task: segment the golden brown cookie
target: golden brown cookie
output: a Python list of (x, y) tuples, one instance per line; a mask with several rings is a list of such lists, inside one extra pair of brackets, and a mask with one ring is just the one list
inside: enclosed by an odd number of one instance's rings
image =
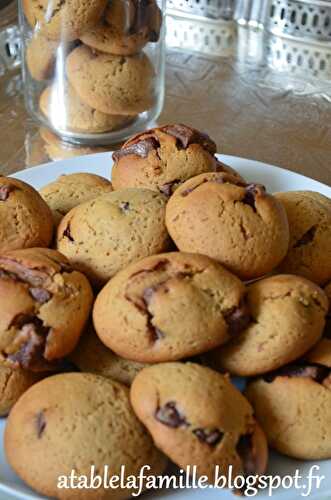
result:
[(25, 370), (8, 366), (0, 362), (0, 417), (7, 416), (12, 407), (24, 392), (35, 383), (40, 380), (40, 375), (27, 370)]
[(112, 0), (106, 10), (105, 19), (97, 26), (93, 29), (88, 31), (81, 36), (82, 42), (90, 47), (98, 50), (102, 52), (118, 55), (132, 55), (137, 53), (149, 42), (156, 42), (159, 38), (162, 20), (162, 15), (155, 0), (149, 0), (142, 2), (138, 2), (135, 0), (129, 0), (124, 2), (121, 0)]
[(197, 476), (206, 475), (211, 483), (215, 477), (215, 467), (219, 466), (225, 476), (232, 465), (233, 478), (240, 474), (247, 475), (264, 474), (267, 465), (268, 451), (265, 436), (254, 417), (252, 408), (246, 399), (231, 383), (228, 377), (219, 374), (211, 369), (190, 363), (162, 363), (142, 370), (133, 381), (130, 394), (132, 404), (136, 414), (151, 434), (156, 445), (180, 467), (184, 469), (188, 466), (197, 466)]
[(112, 379), (125, 385), (130, 386), (134, 378), (141, 369), (147, 365), (122, 358), (118, 356), (104, 345), (97, 336), (91, 325), (83, 334), (75, 350), (70, 354), (69, 359), (80, 371), (94, 373)]
[(75, 347), (88, 318), (93, 298), (92, 290), (85, 276), (71, 268), (66, 258), (54, 250), (33, 248), (4, 253), (0, 254), (0, 300), (1, 304), (0, 327), (0, 357), (11, 366), (38, 371), (45, 371), (59, 368), (59, 360), (70, 353)]
[(106, 6), (107, 0), (67, 0), (63, 2), (62, 0), (54, 0), (52, 3), (47, 0), (23, 0), (23, 10), (28, 21), (33, 28), (36, 24), (41, 34), (53, 40), (62, 40), (72, 41), (80, 37), (86, 31), (94, 27), (100, 20)]
[(68, 79), (83, 102), (103, 113), (112, 114), (135, 115), (146, 110), (153, 106), (153, 99), (152, 80), (155, 73), (151, 62), (146, 54), (142, 53), (132, 56), (117, 56), (94, 51), (86, 46), (82, 45), (71, 52), (67, 59), (67, 71)]
[(315, 284), (301, 277), (289, 275), (278, 275), (255, 282), (248, 287), (247, 302), (252, 318), (250, 326), (226, 345), (210, 354), (210, 358), (216, 368), (241, 376), (253, 376), (265, 373), (276, 369), (299, 358), (311, 348), (321, 338), (325, 324), (325, 319), (328, 309), (328, 301), (324, 292)]
[(249, 384), (246, 393), (254, 408), (256, 416), (265, 431), (270, 445), (278, 451), (288, 456), (305, 460), (317, 460), (331, 458), (331, 430), (330, 426), (331, 414), (331, 342), (329, 341), (328, 349), (324, 351), (321, 357), (316, 354), (311, 356), (311, 360), (288, 366), (254, 381)]
[(112, 192), (112, 186), (110, 181), (105, 178), (95, 174), (83, 172), (65, 175), (62, 175), (53, 182), (43, 187), (40, 191), (41, 195), (51, 209), (53, 214), (56, 225), (58, 225), (61, 219), (73, 208), (84, 202), (92, 200), (108, 192)]
[(105, 286), (96, 299), (93, 314), (95, 329), (103, 343), (119, 355), (136, 361), (149, 363), (178, 360), (196, 355), (223, 344), (247, 326), (249, 318), (244, 302), (245, 287), (239, 280), (216, 262), (202, 255), (175, 252), (148, 257), (132, 264), (119, 273)]
[(62, 219), (57, 232), (57, 247), (69, 260), (75, 267), (85, 273), (96, 286), (102, 285), (121, 269), (126, 267), (129, 263), (147, 256), (167, 250), (170, 242), (164, 223), (166, 199), (162, 194), (146, 189), (128, 189), (103, 195), (91, 201), (82, 204), (74, 208)]
[[(129, 124), (133, 118), (129, 116), (121, 115), (114, 115), (106, 114), (90, 107), (81, 100), (71, 85), (67, 84), (64, 88), (53, 84), (52, 86), (48, 87), (42, 92), (39, 103), (41, 111), (55, 128), (69, 131), (87, 133), (100, 133), (114, 131)], [(59, 114), (59, 109), (64, 111)]]
[(134, 414), (130, 404), (128, 389), (121, 384), (93, 374), (69, 373), (49, 377), (30, 388), (20, 399), (11, 411), (5, 430), (5, 450), (8, 461), (20, 478), (40, 494), (65, 500), (119, 500), (131, 497), (133, 490), (118, 488), (105, 488), (103, 479), (92, 488), (58, 488), (59, 478), (70, 475), (73, 469), (76, 474), (91, 478), (91, 468), (93, 465), (95, 474), (104, 477), (105, 466), (108, 466), (108, 478), (121, 474), (121, 466), (124, 466), (124, 481), (129, 475), (137, 476), (144, 465), (151, 466), (147, 474), (158, 475), (162, 473), (166, 464), (165, 458), (154, 446), (151, 438)]
[(202, 253), (216, 259), (241, 278), (247, 280), (259, 277), (273, 270), (285, 256), (288, 248), (289, 236), (288, 222), (284, 208), (280, 202), (266, 191), (263, 186), (256, 184), (246, 184), (232, 176), (222, 173), (205, 173), (188, 180), (178, 188), (168, 201), (166, 212), (166, 224), (170, 235), (179, 249), (183, 251)]
[(67, 159), (79, 156), (107, 152), (112, 150), (112, 146), (96, 147), (92, 147), (86, 146), (84, 147), (67, 142), (63, 141), (55, 134), (45, 127), (41, 127), (39, 132), (41, 138), (44, 142), (44, 148), (45, 152), (50, 159), (54, 161), (59, 160)]
[(40, 246), (41, 247), (47, 247), (51, 242), (53, 231), (53, 219), (51, 211), (48, 206), (39, 194), (34, 188), (22, 181), (8, 177), (0, 176), (0, 252), (4, 252), (17, 249)]
[(118, 150), (113, 155), (114, 165), (112, 171), (112, 179), (115, 191), (126, 187), (145, 187), (162, 192), (168, 196), (182, 183), (188, 179), (202, 173), (211, 171), (226, 172), (241, 177), (234, 170), (218, 161), (215, 156), (216, 150), (216, 145), (208, 135), (182, 124), (173, 124), (149, 130), (132, 137)]
[(51, 78), (53, 74), (56, 54), (59, 44), (57, 41), (47, 39), (38, 32), (36, 32), (27, 46), (26, 51), (26, 61), (27, 67), (32, 77), (33, 78), (38, 81), (42, 81)]
[(290, 192), (278, 193), (275, 195), (284, 205), (288, 218), (290, 230), (290, 241), (288, 253), (279, 268), (280, 272), (297, 274), (301, 275), (321, 285), (328, 283), (331, 279), (331, 200), (319, 193), (306, 191), (298, 191), (296, 192)]

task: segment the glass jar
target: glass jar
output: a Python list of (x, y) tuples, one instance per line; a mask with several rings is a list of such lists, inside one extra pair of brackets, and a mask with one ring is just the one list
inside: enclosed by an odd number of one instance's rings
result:
[(165, 0), (20, 0), (19, 9), (23, 56), (23, 73), (26, 105), (29, 112), (40, 122), (65, 140), (87, 145), (108, 144), (122, 141), (134, 133), (147, 128), (160, 114), (164, 102), (165, 26)]

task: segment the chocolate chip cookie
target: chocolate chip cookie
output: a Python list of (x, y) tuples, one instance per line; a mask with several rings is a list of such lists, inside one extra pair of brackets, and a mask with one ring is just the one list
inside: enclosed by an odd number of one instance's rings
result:
[(321, 338), (325, 324), (325, 319), (328, 309), (328, 301), (324, 292), (315, 284), (299, 276), (285, 275), (277, 275), (256, 282), (248, 287), (247, 302), (251, 317), (251, 323), (242, 333), (234, 338), (225, 346), (211, 353), (210, 357), (216, 368), (241, 376), (254, 376), (278, 369), (282, 366), (299, 358), (311, 348)]
[(7, 416), (12, 407), (23, 393), (33, 384), (40, 380), (40, 374), (18, 368), (14, 368), (6, 365), (0, 362), (0, 417)]
[(309, 360), (284, 367), (278, 371), (269, 374), (250, 383), (246, 392), (254, 408), (256, 416), (261, 424), (267, 436), (269, 444), (278, 451), (288, 456), (305, 460), (317, 460), (331, 458), (331, 430), (330, 426), (331, 414), (331, 342), (329, 341), (328, 350), (324, 344), (324, 351), (321, 357), (316, 354)]
[(51, 209), (53, 214), (56, 225), (58, 225), (61, 219), (73, 208), (83, 203), (94, 199), (101, 195), (112, 191), (112, 187), (111, 182), (103, 177), (89, 173), (82, 172), (66, 175), (62, 175), (55, 181), (43, 187), (40, 191), (41, 195)]
[(125, 385), (130, 386), (137, 373), (147, 365), (122, 358), (118, 356), (104, 345), (97, 336), (91, 325), (83, 334), (75, 350), (70, 354), (69, 359), (80, 371), (94, 373), (112, 379)]
[(117, 151), (113, 155), (114, 165), (112, 171), (112, 179), (115, 191), (126, 187), (145, 187), (162, 192), (168, 196), (181, 184), (188, 179), (202, 173), (213, 171), (226, 172), (241, 177), (233, 169), (223, 164), (215, 157), (216, 145), (208, 135), (197, 130), (182, 124), (173, 124), (154, 129), (138, 134), (131, 138)]
[(72, 41), (77, 39), (86, 31), (94, 27), (100, 20), (106, 6), (107, 0), (55, 0), (51, 2), (48, 0), (23, 0), (23, 8), (26, 18), (33, 28), (37, 26), (39, 32), (50, 39), (55, 40), (62, 40)]
[(227, 474), (230, 465), (233, 469), (233, 477), (242, 474), (263, 474), (266, 468), (268, 457), (266, 437), (253, 416), (253, 409), (245, 398), (231, 383), (229, 378), (205, 367), (190, 363), (164, 363), (145, 368), (137, 376), (133, 382), (130, 395), (134, 411), (151, 434), (156, 445), (180, 467), (184, 469), (189, 465), (196, 466), (198, 476), (207, 475), (210, 482), (214, 481), (215, 467), (219, 466), (223, 474)]
[(128, 388), (114, 381), (92, 374), (70, 373), (52, 376), (34, 385), (19, 400), (11, 411), (5, 430), (5, 451), (8, 461), (19, 477), (40, 494), (65, 500), (118, 500), (130, 497), (133, 490), (123, 488), (117, 483), (118, 488), (105, 488), (103, 480), (94, 484), (94, 489), (80, 488), (58, 489), (59, 479), (64, 476), (69, 477), (72, 471), (81, 476), (91, 477), (91, 466), (96, 474), (104, 477), (104, 467), (108, 465), (108, 478), (120, 474), (124, 465), (124, 479), (131, 475), (136, 476), (144, 465), (150, 465), (149, 475), (158, 475), (162, 473), (166, 464), (165, 458), (154, 446), (151, 438), (134, 414), (130, 404)]
[(100, 22), (96, 27), (84, 33), (81, 37), (81, 41), (90, 47), (98, 50), (102, 52), (118, 55), (132, 55), (137, 53), (149, 42), (157, 42), (159, 38), (162, 20), (161, 12), (155, 0), (149, 0), (142, 2), (138, 2), (135, 0), (129, 0), (125, 2), (121, 0), (112, 0), (106, 10), (105, 19)]
[(204, 352), (224, 343), (244, 329), (250, 320), (244, 301), (245, 287), (237, 278), (213, 260), (201, 255), (175, 252), (148, 257), (132, 264), (120, 272), (105, 286), (96, 299), (93, 314), (95, 328), (103, 343), (119, 355), (136, 361), (149, 363), (178, 360)]
[(306, 191), (298, 191), (296, 192), (290, 192), (278, 193), (275, 195), (283, 204), (287, 213), (290, 230), (290, 240), (289, 249), (286, 257), (281, 264), (279, 268), (280, 272), (297, 274), (301, 275), (321, 285), (328, 283), (331, 279), (331, 200), (319, 193)]
[[(70, 84), (63, 86), (52, 85), (48, 87), (42, 92), (39, 103), (41, 111), (55, 128), (59, 129), (85, 133), (100, 133), (114, 131), (129, 124), (132, 120), (132, 116), (106, 114), (92, 108), (81, 100)], [(59, 108), (66, 111), (63, 113), (58, 113)]]
[(22, 181), (12, 178), (0, 176), (0, 252), (30, 247), (47, 247), (51, 243), (53, 232), (53, 219), (51, 211), (48, 206), (35, 189)]
[(41, 81), (51, 78), (53, 75), (56, 55), (59, 45), (57, 41), (47, 39), (38, 32), (36, 32), (27, 46), (26, 51), (26, 65), (33, 79)]
[(147, 189), (127, 189), (104, 195), (74, 208), (63, 218), (58, 228), (57, 239), (57, 247), (75, 266), (87, 275), (96, 286), (102, 285), (116, 273), (131, 262), (153, 254), (167, 250), (170, 242), (164, 223), (166, 199), (163, 195)]
[(153, 99), (152, 80), (154, 76), (153, 66), (147, 55), (142, 52), (132, 56), (120, 56), (107, 54), (93, 50), (86, 46), (82, 45), (71, 52), (67, 59), (67, 71), (68, 79), (83, 102), (93, 108), (107, 114), (135, 115), (152, 107)]
[(241, 278), (247, 280), (259, 277), (269, 272), (279, 264), (286, 254), (289, 240), (289, 231), (287, 219), (284, 208), (280, 202), (266, 191), (263, 186), (256, 184), (246, 184), (232, 176), (222, 173), (205, 173), (190, 179), (180, 186), (171, 197), (167, 205), (166, 216), (166, 224), (170, 235), (178, 248), (182, 251), (190, 251), (205, 254), (219, 261)]
[(0, 327), (0, 358), (10, 366), (19, 367), (33, 371), (47, 371), (51, 369), (59, 369), (61, 359), (72, 351), (75, 347), (89, 315), (93, 297), (90, 285), (84, 275), (72, 269), (66, 258), (54, 250), (33, 248), (4, 253), (0, 254), (0, 300), (1, 304)]

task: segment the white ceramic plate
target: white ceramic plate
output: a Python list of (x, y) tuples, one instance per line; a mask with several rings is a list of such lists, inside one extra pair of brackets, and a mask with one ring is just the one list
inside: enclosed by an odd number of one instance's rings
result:
[[(262, 183), (272, 192), (294, 190), (314, 190), (326, 195), (331, 198), (331, 188), (313, 180), (289, 171), (255, 161), (228, 156), (220, 156), (221, 160), (235, 168), (249, 181)], [(29, 183), (38, 188), (54, 180), (61, 174), (85, 171), (94, 173), (110, 178), (112, 163), (111, 153), (102, 153), (94, 155), (46, 164), (19, 172), (14, 176)], [(318, 465), (320, 469), (317, 474), (325, 477), (322, 481), (320, 489), (313, 488), (309, 498), (321, 500), (331, 500), (331, 460), (316, 463), (310, 462), (304, 462), (293, 460), (273, 454), (271, 458), (268, 472), (282, 476), (289, 475), (294, 476), (296, 468), (304, 479), (307, 488), (299, 490), (294, 488), (289, 489), (281, 488), (271, 496), (277, 500), (290, 500), (307, 497), (309, 487), (307, 477), (311, 466)], [(33, 492), (19, 480), (6, 463), (4, 455), (2, 437), (6, 419), (0, 419), (0, 500), (8, 500), (12, 498), (29, 500), (41, 498)], [(200, 499), (213, 500), (228, 500), (236, 498), (229, 491), (223, 490), (208, 489), (209, 490), (171, 490), (148, 494), (148, 498), (157, 497), (178, 500), (196, 500)], [(270, 497), (267, 492), (258, 493), (258, 499), (265, 500)], [(309, 436), (303, 435), (301, 439), (305, 439)]]

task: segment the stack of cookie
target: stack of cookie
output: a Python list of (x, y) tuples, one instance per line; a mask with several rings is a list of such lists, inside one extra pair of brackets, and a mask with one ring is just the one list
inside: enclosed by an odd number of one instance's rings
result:
[[(205, 134), (178, 123), (150, 130), (131, 138), (114, 156), (112, 182), (88, 173), (65, 175), (37, 192), (20, 181), (0, 178), (0, 231), (1, 235), (0, 274), (1, 317), (0, 326), (0, 408), (2, 415), (10, 411), (5, 434), (5, 447), (8, 460), (19, 476), (40, 493), (59, 498), (74, 498), (72, 491), (57, 490), (57, 478), (75, 468), (87, 476), (92, 463), (99, 472), (106, 463), (116, 475), (125, 464), (127, 475), (137, 474), (142, 465), (151, 465), (151, 475), (163, 472), (167, 457), (180, 467), (193, 466), (212, 483), (217, 465), (225, 473), (232, 466), (233, 474), (246, 476), (264, 474), (268, 460), (268, 445), (286, 455), (302, 459), (331, 459), (331, 350), (329, 312), (331, 293), (331, 200), (318, 193), (304, 191), (269, 194), (264, 186), (249, 181), (217, 159), (215, 143)], [(126, 488), (109, 492), (102, 484), (98, 490), (84, 490), (84, 498), (126, 498), (132, 492)], [(245, 377), (246, 387), (244, 395), (231, 383), (231, 376)], [(312, 435), (308, 441), (301, 438), (308, 427)]]
[(28, 0), (23, 0), (23, 8), (27, 22), (32, 30), (32, 36), (26, 47), (26, 64), (31, 77), (38, 82), (48, 81), (41, 93), (39, 103), (41, 113), (51, 126), (57, 131), (90, 134), (106, 133), (124, 128), (133, 121), (137, 115), (152, 108), (155, 103), (154, 67), (152, 62), (143, 49), (148, 43), (156, 43), (159, 39), (162, 20), (162, 14), (157, 4), (157, 0), (112, 0), (108, 2), (104, 0), (69, 0), (65, 2), (55, 2)]

